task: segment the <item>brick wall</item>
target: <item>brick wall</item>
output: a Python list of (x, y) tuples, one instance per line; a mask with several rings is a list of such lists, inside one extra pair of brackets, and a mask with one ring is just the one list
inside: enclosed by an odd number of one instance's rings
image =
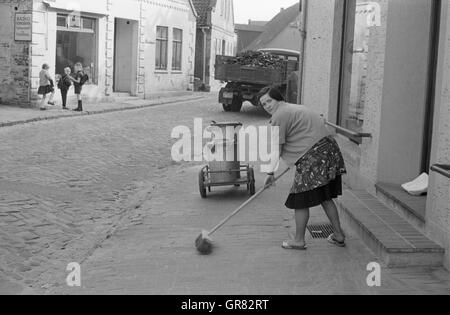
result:
[(12, 1), (1, 0), (0, 3), (0, 104), (9, 104), (27, 106), (30, 104), (29, 90), (30, 84), (29, 74), (30, 54), (30, 42), (16, 42), (14, 39), (14, 19), (16, 13), (31, 13), (32, 7), (32, 0), (10, 0)]

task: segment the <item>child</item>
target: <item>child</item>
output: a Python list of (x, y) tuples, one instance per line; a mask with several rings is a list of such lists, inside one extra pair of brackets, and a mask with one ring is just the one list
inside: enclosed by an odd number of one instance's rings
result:
[(63, 110), (67, 110), (68, 108), (66, 107), (68, 90), (72, 84), (72, 80), (70, 79), (71, 69), (68, 67), (64, 69), (64, 75), (60, 78), (58, 83), (58, 87), (61, 91), (62, 100), (63, 106)]
[(83, 79), (85, 75), (83, 71), (83, 67), (81, 63), (79, 62), (77, 63), (76, 63), (74, 67), (75, 73), (75, 77), (70, 77), (71, 81), (75, 83), (74, 84), (75, 94), (77, 95), (78, 105), (78, 107), (73, 111), (77, 111), (81, 112), (83, 111), (81, 94), (83, 83), (84, 85)]
[(53, 101), (54, 96), (55, 92), (53, 85), (53, 80), (50, 75), (48, 71), (50, 67), (49, 68), (48, 64), (44, 63), (42, 66), (42, 69), (39, 75), (40, 81), (40, 85), (38, 90), (38, 94), (43, 96), (42, 97), (40, 108), (42, 110), (46, 110), (46, 95), (50, 93), (51, 93), (50, 100), (49, 98), (48, 105), (54, 106), (55, 104)]

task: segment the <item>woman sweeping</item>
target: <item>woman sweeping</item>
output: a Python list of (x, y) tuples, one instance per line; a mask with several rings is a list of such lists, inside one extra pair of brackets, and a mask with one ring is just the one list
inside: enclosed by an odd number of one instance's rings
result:
[[(286, 241), (281, 246), (286, 249), (307, 250), (305, 239), (306, 230), (310, 215), (310, 208), (321, 205), (326, 213), (333, 226), (334, 232), (327, 240), (338, 247), (345, 247), (345, 236), (342, 230), (337, 208), (333, 200), (342, 194), (342, 175), (346, 173), (345, 164), (341, 152), (337, 143), (327, 130), (324, 119), (304, 106), (286, 103), (278, 87), (267, 87), (260, 92), (260, 103), (267, 112), (272, 115), (271, 125), (279, 127), (280, 145), (280, 157), (290, 166), (295, 165), (296, 170), (295, 179), (288, 198), (285, 204), (287, 208), (295, 210), (296, 233), (294, 239)], [(279, 161), (277, 156), (278, 161), (273, 162), (265, 184), (270, 186), (274, 184), (275, 178), (275, 170)]]

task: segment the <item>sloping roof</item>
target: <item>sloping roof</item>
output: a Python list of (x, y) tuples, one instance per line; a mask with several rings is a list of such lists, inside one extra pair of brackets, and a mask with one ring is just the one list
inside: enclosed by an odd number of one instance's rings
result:
[(208, 26), (208, 15), (211, 10), (211, 9), (215, 7), (217, 3), (217, 0), (192, 0), (192, 2), (194, 6), (198, 16), (197, 17), (197, 25), (200, 26)]
[(265, 26), (268, 22), (269, 21), (257, 21), (249, 20), (249, 25)]
[(258, 32), (262, 33), (265, 30), (263, 26), (256, 25), (242, 24), (235, 24), (235, 30), (237, 31), (241, 30), (242, 31), (247, 31)]
[(298, 19), (300, 15), (300, 4), (298, 3), (288, 8), (283, 10), (278, 14), (269, 22), (265, 26), (265, 31), (248, 46), (244, 50), (257, 50), (263, 48), (269, 43), (279, 34), (285, 29), (292, 23)]

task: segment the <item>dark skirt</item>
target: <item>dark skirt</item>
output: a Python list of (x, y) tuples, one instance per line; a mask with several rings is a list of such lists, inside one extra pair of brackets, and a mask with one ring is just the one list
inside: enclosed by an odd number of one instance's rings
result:
[(54, 88), (50, 85), (46, 85), (48, 86), (40, 86), (38, 90), (38, 94), (41, 95), (45, 95), (51, 93), (55, 92), (54, 91)]
[(330, 201), (337, 198), (342, 195), (342, 176), (338, 176), (333, 180), (332, 180), (326, 185), (315, 189), (310, 191), (294, 194), (290, 194), (285, 204), (287, 208), (297, 210), (305, 209), (314, 207), (318, 206), (327, 201)]
[(82, 88), (82, 86), (78, 84), (74, 84), (74, 88), (75, 94), (81, 94)]

